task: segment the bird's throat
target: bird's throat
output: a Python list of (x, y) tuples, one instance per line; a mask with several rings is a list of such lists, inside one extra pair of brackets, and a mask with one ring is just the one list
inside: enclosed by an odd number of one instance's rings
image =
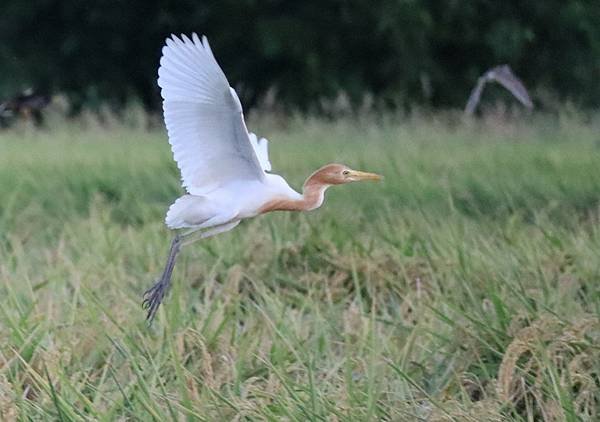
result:
[(273, 211), (308, 211), (313, 210), (321, 206), (324, 200), (324, 194), (329, 185), (314, 181), (313, 182), (310, 177), (304, 185), (302, 198), (298, 199), (280, 198), (275, 199), (268, 202), (260, 209), (260, 214)]
[(303, 190), (303, 197), (300, 201), (304, 204), (306, 210), (312, 210), (318, 208), (323, 204), (325, 192), (330, 185), (317, 182), (312, 182), (310, 177), (305, 184)]

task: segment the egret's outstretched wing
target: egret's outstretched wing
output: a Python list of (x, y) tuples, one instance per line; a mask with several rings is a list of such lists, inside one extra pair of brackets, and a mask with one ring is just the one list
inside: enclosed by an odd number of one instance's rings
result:
[(268, 141), (266, 138), (262, 138), (258, 139), (254, 133), (250, 132), (249, 135), (250, 141), (256, 154), (260, 164), (262, 168), (265, 172), (273, 170), (271, 164), (269, 160), (268, 151)]
[(472, 115), (476, 108), (479, 103), (481, 96), (484, 87), (487, 82), (486, 78), (483, 76), (479, 78), (477, 83), (475, 87), (472, 91), (470, 95), (467, 103), (465, 107), (464, 113), (467, 115)]
[(520, 102), (528, 109), (533, 109), (533, 104), (523, 83), (517, 78), (508, 65), (500, 65), (489, 70), (482, 76), (478, 80), (477, 84), (471, 93), (465, 108), (465, 114), (470, 115), (474, 112), (479, 102), (486, 83), (493, 81), (498, 83), (506, 89)]
[(205, 36), (201, 42), (197, 35), (193, 34), (191, 39), (184, 35), (180, 39), (173, 35), (166, 40), (166, 44), (163, 48), (160, 63), (158, 84), (161, 88), (165, 121), (174, 157), (181, 172), (183, 185), (190, 194), (203, 195), (231, 181), (238, 180), (263, 180), (264, 173), (250, 141), (243, 117), (240, 101), (217, 63)]
[(533, 104), (526, 89), (521, 81), (517, 78), (508, 65), (503, 65), (492, 69), (489, 73), (490, 75), (490, 79), (494, 80), (500, 84), (505, 88), (527, 108), (529, 109), (533, 108)]

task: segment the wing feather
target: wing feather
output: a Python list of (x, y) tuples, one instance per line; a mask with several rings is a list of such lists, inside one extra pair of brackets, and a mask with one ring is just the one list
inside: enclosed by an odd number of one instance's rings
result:
[(497, 82), (510, 92), (513, 96), (527, 108), (531, 110), (533, 108), (533, 104), (525, 86), (520, 80), (512, 71), (509, 65), (500, 65), (489, 70), (479, 78), (476, 86), (471, 93), (464, 111), (466, 115), (472, 115), (480, 101), (481, 95), (486, 84), (491, 81)]
[(165, 122), (173, 154), (181, 173), (183, 185), (189, 193), (196, 195), (204, 195), (234, 180), (263, 180), (264, 174), (258, 157), (251, 143), (243, 117), (241, 104), (215, 59), (206, 38), (193, 34), (191, 39), (184, 35), (180, 38), (173, 35), (166, 40), (166, 44), (163, 48), (160, 62), (158, 84), (161, 88)]
[(519, 101), (526, 107), (529, 109), (533, 108), (533, 104), (525, 87), (521, 81), (512, 71), (508, 65), (503, 65), (492, 69), (493, 73), (493, 79), (496, 81), (509, 91)]
[(249, 133), (249, 137), (260, 164), (262, 168), (265, 172), (273, 170), (271, 164), (269, 160), (268, 151), (268, 140), (265, 138), (259, 138), (253, 133)]

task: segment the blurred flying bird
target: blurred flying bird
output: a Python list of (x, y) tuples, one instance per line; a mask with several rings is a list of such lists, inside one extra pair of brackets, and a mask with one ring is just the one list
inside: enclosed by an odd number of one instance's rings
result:
[(247, 131), (239, 98), (216, 61), (205, 36), (201, 40), (194, 33), (191, 39), (186, 36), (167, 38), (160, 62), (158, 82), (163, 100), (164, 117), (173, 154), (181, 173), (182, 183), (187, 192), (170, 206), (165, 219), (166, 225), (172, 229), (187, 229), (174, 237), (163, 273), (155, 285), (145, 292), (143, 305), (147, 312), (147, 321), (152, 321), (168, 289), (177, 254), (184, 245), (231, 230), (242, 220), (273, 211), (310, 211), (322, 206), (326, 189), (331, 186), (357, 181), (382, 179), (380, 175), (354, 170), (342, 164), (328, 164), (314, 172), (305, 182), (302, 195), (291, 188), (281, 176), (269, 173), (272, 167), (268, 157), (267, 140)]
[(508, 65), (500, 65), (489, 70), (482, 76), (478, 80), (477, 84), (471, 93), (464, 111), (466, 115), (472, 115), (480, 101), (480, 98), (486, 83), (493, 81), (498, 83), (511, 92), (511, 94), (529, 110), (533, 109), (533, 104), (524, 85), (514, 74)]
[(36, 126), (41, 126), (43, 123), (43, 119), (42, 110), (48, 106), (51, 101), (51, 96), (35, 92), (31, 89), (28, 89), (23, 92), (1, 103), (0, 104), (0, 118), (4, 123), (10, 118), (14, 118), (21, 116), (27, 119), (32, 119)]

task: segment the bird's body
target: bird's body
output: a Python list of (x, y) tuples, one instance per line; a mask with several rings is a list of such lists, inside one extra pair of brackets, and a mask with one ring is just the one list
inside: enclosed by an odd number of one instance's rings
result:
[(303, 196), (290, 187), (280, 175), (266, 174), (264, 180), (260, 181), (250, 180), (233, 181), (218, 189), (204, 195), (185, 195), (179, 198), (168, 210), (165, 222), (170, 229), (191, 228), (204, 228), (203, 224), (212, 219), (219, 221), (229, 219), (229, 221), (251, 218), (263, 213), (261, 209), (273, 200), (298, 201), (302, 200)]
[(165, 221), (170, 229), (187, 229), (186, 233), (175, 235), (162, 277), (145, 295), (144, 306), (148, 308), (148, 319), (152, 320), (168, 289), (177, 254), (184, 244), (231, 230), (242, 220), (273, 211), (310, 211), (322, 205), (325, 191), (329, 186), (361, 180), (377, 180), (381, 176), (353, 170), (341, 164), (329, 164), (314, 172), (305, 182), (302, 194), (291, 188), (282, 176), (270, 173), (271, 165), (268, 156), (267, 140), (248, 132), (243, 117), (241, 103), (216, 61), (205, 37), (201, 40), (194, 33), (191, 39), (185, 36), (180, 39), (175, 36), (167, 38), (160, 64), (158, 84), (161, 88), (165, 121), (174, 157), (181, 172), (182, 184), (188, 192), (175, 201), (168, 210)]

